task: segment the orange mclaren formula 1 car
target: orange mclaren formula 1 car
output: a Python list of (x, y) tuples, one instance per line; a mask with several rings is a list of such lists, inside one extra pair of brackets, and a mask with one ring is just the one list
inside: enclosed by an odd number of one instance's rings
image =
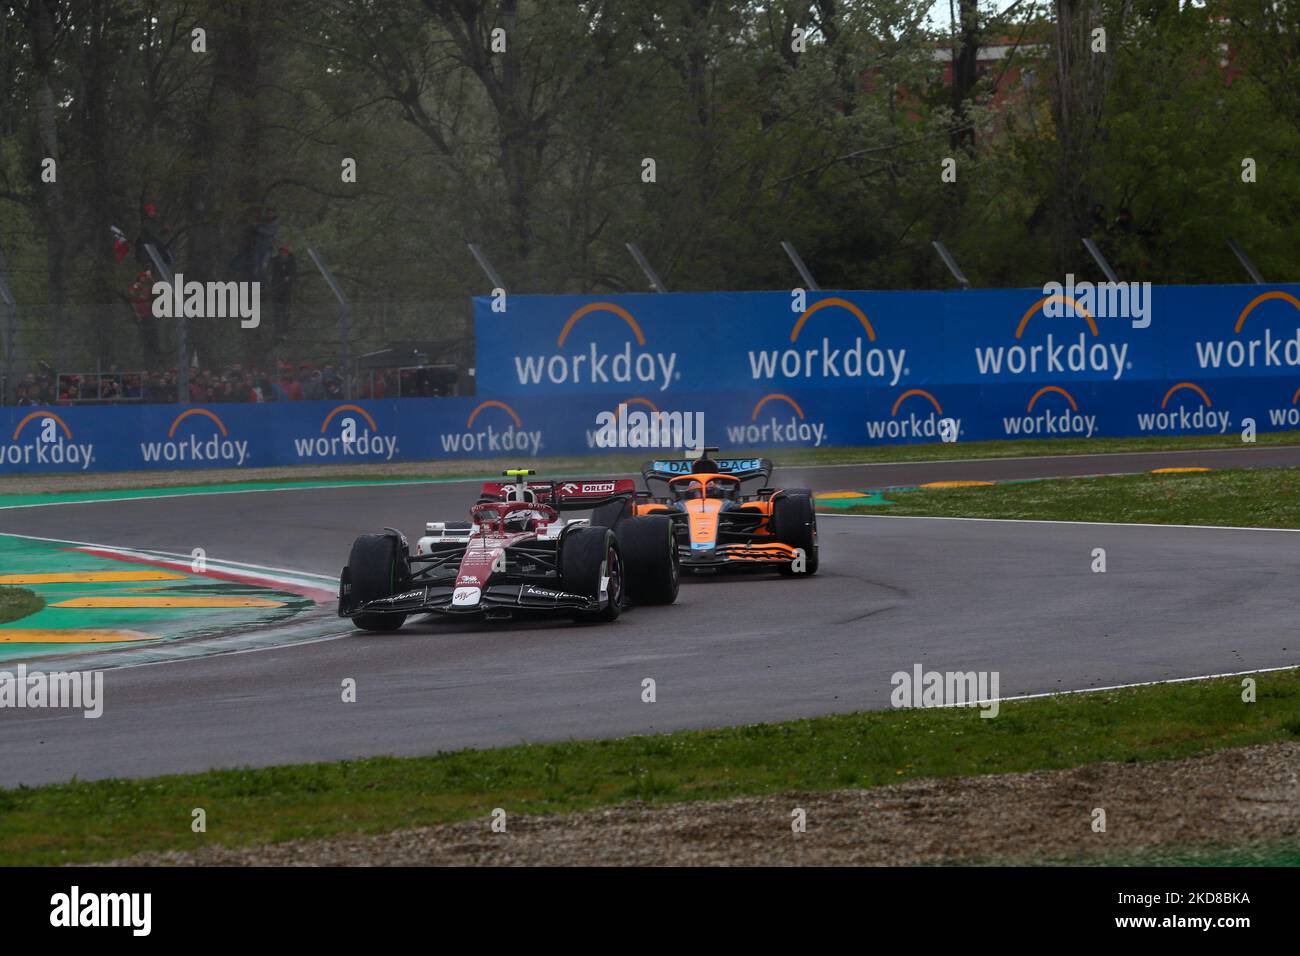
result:
[[(775, 488), (769, 486), (773, 463), (765, 458), (715, 458), (718, 449), (708, 448), (700, 459), (669, 459), (646, 462), (641, 471), (647, 489), (628, 499), (603, 504), (593, 511), (592, 523), (614, 528), (625, 518), (662, 515), (672, 519), (682, 571), (725, 570), (776, 571), (785, 575), (813, 575), (818, 569), (817, 527), (812, 492), (804, 488)], [(747, 493), (745, 484), (758, 481), (761, 485)]]

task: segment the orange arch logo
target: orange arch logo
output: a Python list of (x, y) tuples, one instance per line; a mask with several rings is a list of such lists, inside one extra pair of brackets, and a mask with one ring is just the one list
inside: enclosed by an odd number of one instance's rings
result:
[(51, 411), (45, 410), (30, 413), (23, 418), (14, 430), (11, 441), (16, 441), (27, 424), (34, 420), (39, 420), (51, 419), (60, 426), (66, 438), (72, 440), (71, 430), (64, 420), (57, 414)]
[(652, 401), (647, 398), (638, 396), (627, 399), (620, 403), (613, 413), (616, 419), (619, 418), (624, 410), (634, 405), (641, 405), (656, 413), (659, 411), (657, 407)]
[(912, 396), (918, 396), (926, 398), (933, 406), (937, 414), (943, 415), (943, 411), (937, 399), (929, 392), (923, 389), (909, 389), (901, 394), (896, 400), (891, 410), (891, 417), (895, 417), (902, 403), (908, 398)]
[(1170, 399), (1176, 392), (1186, 389), (1195, 392), (1202, 400), (1206, 407), (1212, 407), (1212, 403), (1206, 392), (1199, 386), (1190, 382), (1182, 382), (1171, 387), (1165, 394), (1160, 407), (1165, 408)]
[(612, 313), (622, 319), (635, 335), (638, 345), (644, 346), (646, 342), (645, 335), (637, 322), (627, 310), (615, 304), (607, 302), (597, 302), (585, 305), (573, 312), (568, 318), (557, 339), (557, 346), (563, 346), (571, 330), (578, 321), (591, 313), (600, 311)]
[(809, 308), (805, 310), (793, 327), (790, 337), (791, 342), (797, 341), (803, 327), (812, 316), (823, 309), (834, 307), (842, 308), (848, 311), (860, 322), (870, 341), (875, 341), (876, 335), (873, 328), (868, 319), (861, 309), (852, 303), (840, 297), (831, 297), (817, 302)]
[(1074, 397), (1066, 390), (1060, 386), (1052, 385), (1041, 388), (1035, 392), (1029, 401), (1027, 407), (1027, 412), (1032, 412), (1037, 400), (1046, 393), (1056, 393), (1065, 397), (1073, 411), (1078, 411), (1078, 405)]
[(478, 405), (470, 414), (467, 419), (466, 428), (472, 428), (475, 421), (479, 414), (488, 408), (493, 407), (502, 409), (509, 414), (516, 428), (522, 427), (522, 422), (518, 414), (507, 404), (498, 400), (487, 400)]
[(354, 404), (343, 404), (332, 409), (323, 421), (319, 432), (323, 434), (336, 416), (344, 412), (354, 412), (358, 414), (366, 421), (371, 431), (378, 432), (379, 430), (373, 417), (363, 408)]
[(805, 415), (798, 403), (788, 395), (781, 393), (771, 393), (758, 401), (754, 407), (751, 417), (751, 421), (756, 420), (763, 407), (770, 401), (782, 401), (788, 404), (795, 412), (799, 419), (804, 419)]
[(1234, 327), (1234, 333), (1240, 333), (1246, 319), (1258, 306), (1267, 301), (1277, 299), (1285, 301), (1292, 305), (1295, 309), (1300, 310), (1300, 300), (1288, 293), (1281, 291), (1270, 291), (1259, 295), (1250, 301), (1243, 309), (1239, 315)]
[(228, 437), (228, 430), (220, 418), (214, 413), (204, 408), (191, 408), (178, 415), (171, 425), (167, 435), (169, 439), (173, 438), (180, 424), (186, 419), (193, 416), (205, 417), (211, 420), (217, 427), (223, 437)]
[(1072, 297), (1061, 294), (1054, 294), (1041, 299), (1028, 309), (1023, 315), (1015, 332), (1015, 338), (1020, 339), (1030, 319), (1047, 305), (1051, 303), (1059, 303), (1069, 305), (1084, 318), (1094, 337), (1099, 335), (1096, 323), (1092, 315)]

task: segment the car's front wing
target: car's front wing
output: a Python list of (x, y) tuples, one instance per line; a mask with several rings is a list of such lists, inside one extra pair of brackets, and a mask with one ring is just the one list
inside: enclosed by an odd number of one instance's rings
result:
[(797, 550), (789, 545), (777, 542), (745, 542), (721, 544), (709, 549), (692, 548), (690, 544), (679, 545), (679, 555), (682, 568), (715, 568), (724, 567), (770, 569), (779, 565), (787, 565), (797, 558)]
[(339, 617), (348, 617), (364, 613), (380, 613), (469, 615), (511, 612), (541, 613), (598, 610), (601, 603), (594, 598), (543, 586), (524, 583), (489, 584), (486, 588), (473, 588), (432, 585), (415, 587), (396, 595), (368, 602), (356, 607), (349, 606), (344, 598), (339, 599)]

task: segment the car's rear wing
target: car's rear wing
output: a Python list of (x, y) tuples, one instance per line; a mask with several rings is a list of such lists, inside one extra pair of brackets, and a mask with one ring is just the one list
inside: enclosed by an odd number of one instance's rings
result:
[(758, 478), (768, 481), (774, 468), (774, 463), (769, 459), (758, 457), (717, 458), (711, 455), (718, 449), (706, 449), (704, 455), (698, 458), (658, 459), (643, 463), (641, 470), (643, 478), (648, 485), (651, 480), (666, 482), (672, 478), (685, 475), (710, 473), (735, 475), (743, 481)]
[(589, 510), (620, 498), (630, 498), (636, 495), (636, 481), (629, 478), (582, 478), (584, 479), (505, 482), (485, 482), (482, 486), (480, 500), (500, 501), (529, 500), (552, 507), (559, 511)]

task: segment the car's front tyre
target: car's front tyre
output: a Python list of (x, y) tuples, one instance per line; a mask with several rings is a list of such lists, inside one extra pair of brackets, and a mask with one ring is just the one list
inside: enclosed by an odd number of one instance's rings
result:
[(574, 612), (574, 621), (586, 623), (611, 622), (619, 617), (625, 597), (626, 576), (619, 543), (613, 531), (605, 527), (577, 527), (565, 534), (560, 547), (560, 561), (561, 581), (564, 590), (605, 602), (596, 610)]
[(672, 519), (662, 516), (627, 517), (618, 523), (616, 530), (627, 572), (627, 591), (633, 605), (665, 605), (674, 603), (678, 597), (680, 572), (679, 557)]
[(779, 573), (789, 576), (811, 576), (817, 572), (819, 564), (816, 518), (812, 492), (807, 489), (792, 489), (780, 492), (774, 499), (771, 523), (772, 531), (777, 540), (802, 552), (802, 562), (798, 559), (779, 566)]
[[(406, 589), (410, 579), (409, 555), (403, 546), (400, 538), (393, 534), (367, 534), (357, 538), (351, 550), (347, 567), (348, 597), (350, 607), (359, 607), (368, 602), (395, 595)], [(407, 617), (405, 613), (387, 613), (365, 612), (352, 615), (351, 620), (358, 628), (374, 631), (391, 631), (399, 629)]]

